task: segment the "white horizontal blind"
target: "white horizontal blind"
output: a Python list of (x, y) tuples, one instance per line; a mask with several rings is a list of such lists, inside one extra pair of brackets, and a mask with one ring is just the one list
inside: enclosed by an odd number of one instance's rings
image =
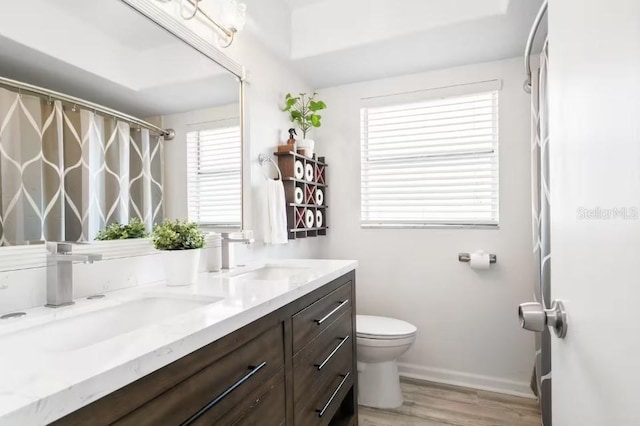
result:
[(392, 227), (442, 225), (498, 225), (498, 91), (379, 107), (361, 108), (361, 222), (363, 226)]
[(233, 126), (191, 131), (187, 132), (188, 210), (189, 219), (203, 225), (221, 227), (241, 227), (242, 205), (242, 182), (241, 135), (239, 126)]

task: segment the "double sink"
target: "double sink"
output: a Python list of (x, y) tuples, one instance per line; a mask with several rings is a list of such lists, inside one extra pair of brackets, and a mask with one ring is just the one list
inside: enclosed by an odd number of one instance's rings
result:
[[(154, 292), (141, 293), (129, 299), (114, 303), (109, 297), (59, 309), (36, 308), (41, 317), (32, 318), (28, 310), (26, 316), (4, 320), (0, 320), (0, 351), (11, 352), (35, 350), (51, 353), (58, 353), (78, 350), (133, 331), (174, 319), (178, 316), (223, 301), (225, 297), (220, 297), (173, 293), (169, 291), (163, 291), (156, 288)], [(248, 268), (220, 274), (220, 279), (231, 285), (264, 281), (276, 281), (285, 280), (305, 272), (307, 268), (268, 265), (256, 268)]]

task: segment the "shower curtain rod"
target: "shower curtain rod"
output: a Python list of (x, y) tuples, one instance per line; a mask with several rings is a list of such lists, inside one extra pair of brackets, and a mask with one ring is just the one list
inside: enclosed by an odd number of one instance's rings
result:
[(531, 93), (532, 83), (532, 73), (530, 61), (531, 50), (532, 50), (535, 37), (541, 23), (543, 17), (547, 10), (548, 4), (548, 0), (544, 0), (537, 14), (532, 27), (529, 34), (527, 41), (524, 57), (525, 63), (525, 70), (527, 78), (524, 84), (524, 89), (527, 93)]
[(44, 88), (4, 77), (0, 77), (0, 85), (16, 89), (32, 93), (55, 100), (63, 101), (87, 109), (117, 118), (139, 126), (155, 132), (159, 134), (166, 140), (171, 140), (175, 137), (175, 133), (173, 129), (163, 129), (148, 122), (104, 106), (85, 100)]

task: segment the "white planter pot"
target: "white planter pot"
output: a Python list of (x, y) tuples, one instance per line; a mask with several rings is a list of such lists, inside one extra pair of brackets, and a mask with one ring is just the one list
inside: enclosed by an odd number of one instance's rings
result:
[(172, 250), (162, 251), (163, 263), (168, 286), (181, 286), (192, 285), (197, 282), (199, 267), (199, 263), (201, 255), (201, 249), (193, 249), (189, 250)]
[(308, 157), (313, 157), (315, 144), (315, 141), (311, 139), (302, 139), (297, 142), (297, 149), (303, 151), (303, 155), (307, 156)]

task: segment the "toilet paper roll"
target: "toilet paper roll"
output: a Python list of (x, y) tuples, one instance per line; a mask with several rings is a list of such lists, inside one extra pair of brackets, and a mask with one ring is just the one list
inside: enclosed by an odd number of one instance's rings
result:
[(294, 202), (297, 204), (303, 204), (304, 198), (303, 188), (299, 187), (297, 187), (295, 188), (294, 197)]
[(294, 166), (294, 175), (296, 179), (303, 179), (305, 171), (304, 170), (304, 166), (302, 161), (298, 160), (296, 160)]
[(470, 265), (471, 269), (482, 270), (488, 270), (490, 266), (490, 258), (489, 254), (481, 250), (479, 250), (470, 254)]
[(316, 203), (318, 206), (322, 206), (324, 201), (324, 194), (322, 189), (318, 188), (317, 188), (315, 193)]
[(321, 227), (323, 226), (323, 214), (321, 210), (317, 210), (319, 211), (316, 211), (316, 227), (320, 228)]
[(310, 182), (313, 181), (314, 177), (313, 165), (311, 164), (306, 164), (305, 169), (305, 176), (306, 180)]
[(306, 210), (305, 217), (306, 227), (309, 228), (313, 228), (315, 220), (314, 213), (312, 210)]

